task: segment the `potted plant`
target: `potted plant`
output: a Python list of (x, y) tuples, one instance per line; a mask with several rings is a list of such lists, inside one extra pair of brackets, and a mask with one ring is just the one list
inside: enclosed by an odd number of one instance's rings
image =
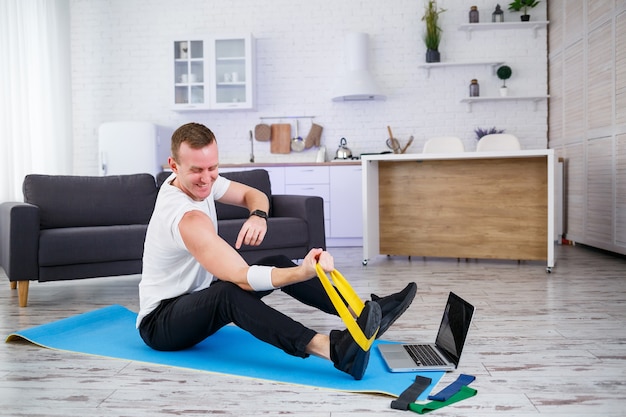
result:
[(479, 140), (484, 136), (490, 134), (497, 134), (504, 133), (504, 130), (498, 129), (495, 127), (493, 127), (485, 129), (479, 127), (474, 130), (476, 137), (477, 140)]
[(426, 23), (426, 28), (423, 39), (427, 48), (426, 55), (426, 62), (440, 62), (440, 54), (438, 49), (441, 39), (441, 34), (442, 30), (438, 23), (439, 15), (447, 10), (438, 8), (436, 0), (428, 0), (422, 20)]
[(509, 10), (517, 12), (523, 11), (523, 15), (520, 16), (521, 21), (529, 21), (531, 16), (527, 14), (528, 8), (533, 8), (539, 4), (539, 1), (533, 0), (513, 0), (509, 5)]
[(507, 96), (508, 92), (506, 85), (506, 80), (510, 78), (512, 74), (512, 70), (509, 66), (503, 65), (497, 69), (496, 73), (499, 79), (503, 80), (503, 84), (500, 88), (500, 93), (502, 97), (503, 97)]

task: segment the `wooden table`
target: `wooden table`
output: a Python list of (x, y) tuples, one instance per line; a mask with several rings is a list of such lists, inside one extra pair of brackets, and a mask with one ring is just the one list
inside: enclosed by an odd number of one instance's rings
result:
[(555, 159), (553, 149), (507, 152), (470, 152), (447, 154), (366, 155), (362, 157), (363, 177), (363, 264), (377, 254), (438, 257), (527, 260), (546, 260), (548, 273), (555, 264), (554, 248), (555, 238)]

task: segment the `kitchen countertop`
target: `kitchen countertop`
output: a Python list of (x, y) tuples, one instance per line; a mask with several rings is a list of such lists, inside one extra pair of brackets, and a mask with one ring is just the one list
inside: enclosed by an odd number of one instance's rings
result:
[(554, 150), (550, 149), (536, 149), (534, 150), (496, 151), (487, 151), (479, 152), (475, 151), (448, 153), (392, 154), (378, 154), (362, 155), (362, 160), (367, 161), (377, 161), (381, 162), (388, 161), (414, 161), (437, 160), (478, 159), (518, 158), (529, 158), (541, 156), (554, 156)]
[(288, 163), (282, 162), (252, 163), (243, 163), (239, 164), (235, 163), (227, 163), (221, 164), (218, 166), (225, 168), (249, 168), (278, 167), (282, 166), (286, 167), (293, 166), (324, 166), (347, 165), (360, 165), (362, 160), (345, 160), (347, 161), (329, 162), (298, 162)]
[[(345, 160), (347, 161), (335, 162), (283, 162), (243, 163), (220, 163), (218, 167), (225, 168), (252, 168), (275, 167), (284, 167), (307, 166), (334, 166), (339, 165), (343, 166), (350, 165), (360, 165), (362, 160)], [(169, 165), (163, 165), (163, 170), (170, 171)]]

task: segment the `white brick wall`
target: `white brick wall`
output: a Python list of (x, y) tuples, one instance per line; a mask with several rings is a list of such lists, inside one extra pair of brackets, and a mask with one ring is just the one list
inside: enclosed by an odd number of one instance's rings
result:
[[(346, 137), (354, 154), (384, 151), (388, 123), (402, 143), (414, 134), (416, 140), (410, 150), (417, 153), (429, 136), (449, 134), (462, 137), (468, 150), (476, 149), (473, 128), (496, 126), (517, 135), (525, 149), (546, 148), (547, 106), (543, 101), (536, 108), (530, 101), (476, 103), (471, 114), (459, 100), (466, 96), (471, 78), (479, 79), (482, 96), (498, 95), (499, 80), (485, 67), (450, 67), (431, 71), (430, 78), (418, 65), (424, 63), (425, 48), (421, 39), (423, 1), (397, 0), (387, 3), (373, 0), (313, 1), (273, 0), (262, 2), (251, 0), (212, 1), (208, 0), (169, 1), (165, 0), (71, 0), (72, 79), (74, 113), (74, 170), (76, 174), (95, 174), (97, 170), (97, 129), (100, 123), (115, 120), (148, 120), (174, 128), (189, 121), (205, 123), (217, 134), (222, 162), (247, 162), (249, 155), (248, 131), (260, 122), (259, 116), (315, 115), (315, 121), (324, 127), (322, 141), (328, 148), (328, 156), (332, 158), (341, 137)], [(170, 110), (169, 76), (171, 43), (175, 38), (192, 34), (249, 33), (257, 39), (257, 107), (255, 111), (178, 113)], [(449, 9), (440, 17), (444, 33), (441, 47), (442, 61), (455, 61), (501, 59), (513, 68), (513, 76), (507, 83), (512, 94), (547, 94), (546, 29), (539, 30), (535, 39), (532, 30), (477, 31), (470, 41), (458, 26), (467, 22), (469, 7), (476, 4), (481, 14), (481, 22), (490, 21), (494, 5), (492, 1), (441, 0), (439, 6)], [(370, 68), (388, 99), (382, 102), (331, 102), (330, 96), (335, 78), (342, 67), (344, 33), (361, 30), (370, 34)], [(268, 143), (255, 142), (256, 162), (314, 161), (316, 150), (286, 155), (271, 155)], [(533, 20), (546, 20), (545, 1), (531, 11)], [(519, 21), (519, 16), (506, 11), (506, 2), (502, 2), (506, 21)], [(300, 135), (306, 136), (311, 121), (302, 119)]]

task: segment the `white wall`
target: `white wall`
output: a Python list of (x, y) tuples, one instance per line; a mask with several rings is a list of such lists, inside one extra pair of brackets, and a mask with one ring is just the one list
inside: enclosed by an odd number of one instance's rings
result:
[[(354, 154), (384, 151), (388, 124), (402, 143), (414, 134), (415, 141), (410, 151), (419, 152), (427, 137), (446, 134), (457, 135), (463, 139), (468, 150), (475, 150), (474, 128), (496, 126), (517, 135), (525, 149), (547, 148), (547, 104), (521, 101), (474, 104), (471, 114), (459, 100), (467, 95), (470, 79), (478, 78), (482, 96), (497, 96), (500, 82), (485, 66), (451, 67), (431, 71), (430, 78), (418, 65), (424, 63), (425, 48), (421, 39), (423, 2), (412, 0), (377, 1), (373, 0), (316, 1), (272, 0), (264, 2), (252, 0), (233, 0), (226, 2), (210, 0), (169, 1), (165, 0), (71, 0), (71, 20), (74, 141), (74, 170), (76, 174), (97, 174), (97, 129), (100, 123), (115, 120), (148, 120), (174, 128), (191, 120), (207, 124), (218, 136), (222, 162), (247, 162), (249, 157), (248, 131), (260, 122), (259, 116), (315, 115), (315, 121), (324, 127), (322, 141), (328, 148), (328, 156), (332, 158), (341, 137), (346, 137)], [(171, 41), (187, 34), (249, 33), (257, 39), (257, 109), (252, 111), (178, 113), (170, 110), (169, 76)], [(513, 95), (541, 95), (547, 93), (547, 55), (546, 28), (539, 30), (535, 39), (532, 30), (477, 31), (469, 41), (465, 32), (458, 30), (458, 24), (467, 23), (469, 7), (476, 4), (481, 14), (481, 22), (490, 21), (495, 1), (477, 1), (445, 0), (438, 3), (448, 10), (440, 17), (444, 33), (441, 48), (442, 61), (504, 59), (513, 69), (513, 76), (507, 83)], [(330, 97), (334, 80), (342, 66), (344, 33), (361, 30), (370, 34), (370, 68), (388, 99), (381, 102), (331, 102)], [(315, 161), (315, 150), (287, 155), (269, 154), (269, 143), (255, 142), (256, 162)], [(531, 11), (533, 20), (546, 20), (545, 1)], [(506, 12), (506, 2), (502, 2), (506, 21), (519, 21), (519, 14)], [(300, 135), (308, 133), (309, 121), (302, 121)]]

